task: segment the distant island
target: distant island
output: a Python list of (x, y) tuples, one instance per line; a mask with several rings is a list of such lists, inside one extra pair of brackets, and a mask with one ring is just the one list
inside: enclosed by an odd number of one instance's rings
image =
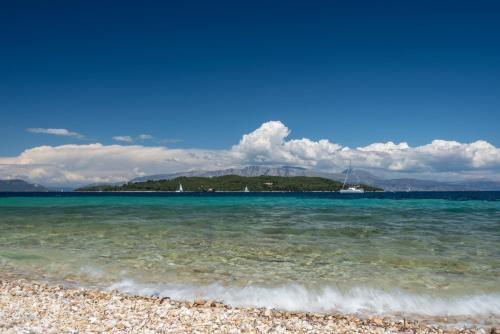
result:
[[(132, 182), (121, 185), (105, 185), (89, 186), (76, 189), (76, 191), (177, 191), (181, 183), (184, 191), (202, 192), (225, 191), (242, 191), (247, 187), (250, 192), (282, 191), (293, 192), (328, 191), (339, 191), (342, 187), (342, 183), (328, 178), (299, 176), (294, 177), (272, 176), (261, 176), (249, 177), (234, 175), (227, 175), (216, 177), (178, 177), (173, 179), (157, 180), (153, 180), (142, 182)], [(380, 191), (383, 189), (367, 185), (360, 185), (366, 191)]]

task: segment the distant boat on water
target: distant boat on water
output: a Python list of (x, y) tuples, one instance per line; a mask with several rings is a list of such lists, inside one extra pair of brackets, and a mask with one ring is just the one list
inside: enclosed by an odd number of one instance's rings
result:
[(179, 187), (177, 191), (176, 189), (176, 192), (184, 192), (183, 188), (181, 183), (179, 183)]
[(249, 192), (248, 186), (245, 186), (244, 192)]
[(346, 189), (342, 189), (341, 188), (340, 193), (364, 193), (364, 189), (356, 186), (352, 186)]
[(349, 186), (346, 190), (345, 188), (345, 184), (346, 186), (350, 173), (351, 175), (352, 168), (351, 164), (351, 160), (349, 160), (349, 168), (347, 169), (345, 178), (341, 189), (339, 192), (342, 193), (364, 193), (364, 189), (356, 186)]

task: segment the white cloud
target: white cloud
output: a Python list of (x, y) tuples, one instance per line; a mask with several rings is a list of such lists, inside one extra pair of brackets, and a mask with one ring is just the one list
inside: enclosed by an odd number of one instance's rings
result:
[[(16, 157), (0, 157), (0, 178), (22, 177), (39, 183), (52, 184), (77, 184), (124, 181), (137, 176), (201, 169), (210, 170), (254, 164), (279, 165), (292, 165), (332, 172), (337, 172), (345, 168), (346, 161), (350, 159), (355, 167), (382, 173), (389, 171), (394, 175), (410, 175), (414, 177), (424, 176), (433, 179), (480, 177), (498, 178), (500, 170), (500, 149), (487, 142), (480, 140), (470, 143), (462, 143), (454, 141), (435, 140), (425, 146), (411, 147), (406, 143), (375, 143), (364, 147), (354, 148), (344, 147), (325, 139), (316, 141), (305, 138), (301, 139), (288, 139), (291, 132), (284, 124), (278, 121), (271, 121), (263, 124), (253, 132), (243, 135), (239, 143), (226, 150), (173, 149), (161, 146), (149, 147), (139, 145), (103, 145), (98, 143), (82, 145), (42, 146), (27, 149)], [(131, 142), (132, 138), (128, 136), (123, 136), (126, 142)]]
[(118, 141), (130, 143), (136, 142), (136, 141), (140, 142), (149, 141), (154, 139), (156, 140), (153, 141), (153, 142), (160, 145), (164, 145), (181, 142), (181, 140), (179, 139), (156, 139), (152, 135), (146, 134), (141, 134), (135, 137), (126, 135), (116, 136), (112, 137), (113, 140)]
[(112, 139), (116, 141), (126, 142), (131, 143), (133, 142), (133, 138), (130, 136), (113, 136)]
[(47, 134), (59, 136), (65, 136), (79, 138), (83, 138), (84, 136), (76, 132), (70, 131), (66, 129), (62, 128), (28, 128), (27, 131), (33, 133)]
[(152, 136), (148, 134), (142, 134), (138, 136), (138, 139), (142, 141), (147, 140), (153, 139), (153, 136)]
[(161, 139), (154, 141), (158, 144), (162, 145), (173, 144), (182, 142), (182, 140), (177, 138), (164, 138), (166, 139)]

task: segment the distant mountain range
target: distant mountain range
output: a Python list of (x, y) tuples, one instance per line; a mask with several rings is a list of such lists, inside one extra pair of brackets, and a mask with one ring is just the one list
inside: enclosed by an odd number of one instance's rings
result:
[(167, 180), (179, 177), (191, 177), (195, 176), (204, 177), (215, 177), (229, 175), (235, 175), (248, 177), (261, 176), (282, 176), (286, 177), (291, 176), (320, 176), (319, 174), (305, 168), (285, 166), (279, 167), (252, 166), (241, 168), (231, 168), (222, 170), (208, 171), (195, 171), (165, 174), (159, 174), (135, 178), (129, 181), (132, 182), (143, 182), (153, 180)]
[[(486, 180), (446, 182), (407, 178), (384, 179), (366, 171), (353, 169), (349, 178), (348, 183), (365, 184), (381, 188), (387, 191), (489, 191), (500, 190), (500, 182)], [(328, 173), (316, 171), (299, 167), (287, 166), (274, 167), (262, 166), (250, 166), (241, 168), (234, 168), (212, 171), (195, 171), (166, 174), (159, 174), (135, 178), (129, 182), (144, 182), (150, 180), (168, 180), (183, 176), (190, 177), (190, 176), (213, 177), (228, 175), (235, 175), (251, 177), (266, 175), (269, 176), (315, 176), (322, 177), (338, 181), (344, 181), (346, 171), (339, 173)]]
[(0, 180), (0, 192), (46, 192), (50, 190), (40, 185), (36, 184), (29, 183), (25, 181), (17, 179), (18, 180)]

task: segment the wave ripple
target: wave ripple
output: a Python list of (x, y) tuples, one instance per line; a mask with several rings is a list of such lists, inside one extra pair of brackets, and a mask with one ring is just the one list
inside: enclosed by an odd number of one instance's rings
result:
[(398, 290), (388, 291), (364, 287), (356, 287), (344, 292), (334, 287), (326, 287), (316, 290), (306, 288), (300, 285), (289, 285), (273, 288), (256, 286), (234, 287), (215, 284), (201, 286), (176, 284), (141, 284), (129, 279), (111, 285), (109, 289), (116, 289), (126, 293), (150, 296), (169, 297), (176, 300), (189, 301), (196, 299), (204, 299), (217, 300), (236, 307), (260, 307), (280, 309), (288, 311), (335, 312), (350, 314), (388, 315), (401, 314), (429, 316), (469, 317), (500, 316), (500, 294), (481, 294), (448, 298), (414, 294)]

